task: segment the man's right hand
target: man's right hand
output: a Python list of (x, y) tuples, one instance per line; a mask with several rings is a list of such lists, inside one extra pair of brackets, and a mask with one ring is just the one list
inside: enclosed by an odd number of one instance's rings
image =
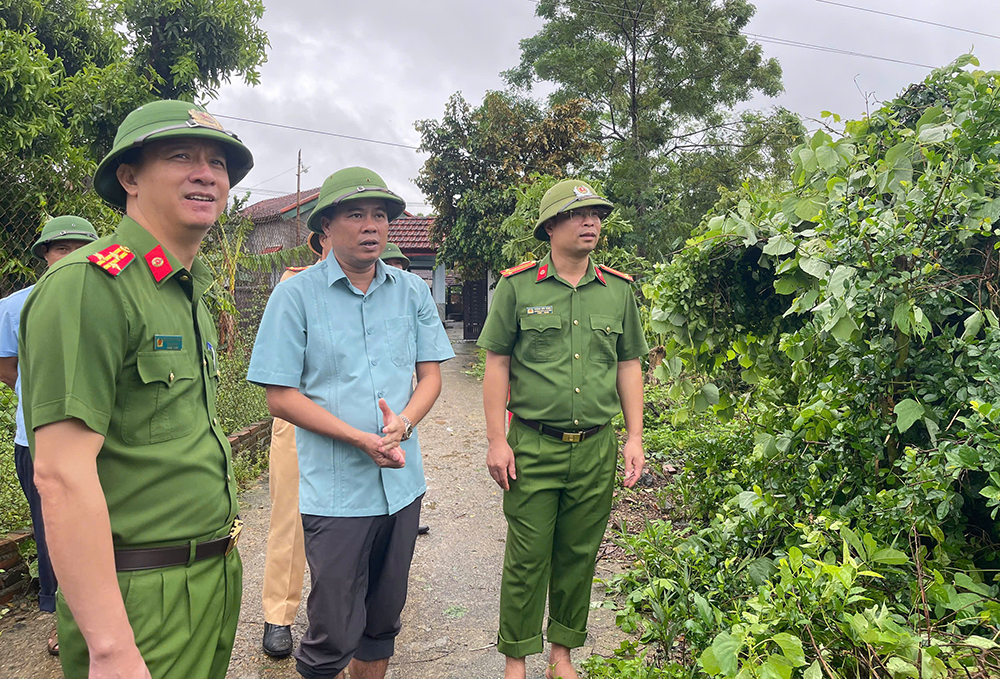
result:
[(397, 445), (383, 452), (380, 450), (384, 445), (383, 438), (376, 434), (368, 433), (362, 433), (356, 446), (365, 452), (379, 467), (396, 469), (405, 467), (405, 452), (402, 447)]
[(506, 491), (510, 489), (509, 480), (517, 480), (514, 455), (513, 451), (505, 439), (501, 438), (489, 444), (487, 456), (487, 464), (490, 474), (500, 487)]
[(131, 647), (113, 655), (99, 656), (91, 655), (89, 675), (90, 679), (151, 679), (151, 675), (136, 645), (132, 642)]

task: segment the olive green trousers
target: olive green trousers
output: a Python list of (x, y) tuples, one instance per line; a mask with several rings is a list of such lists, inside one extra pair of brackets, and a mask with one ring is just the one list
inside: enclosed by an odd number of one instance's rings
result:
[[(234, 644), (242, 593), (242, 566), (237, 549), (227, 556), (212, 557), (184, 566), (118, 573), (119, 584), (136, 643), (153, 679), (224, 679)], [(87, 679), (89, 672), (89, 655), (87, 645), (60, 591), (57, 596), (58, 629), (62, 667), (66, 679)]]
[(507, 656), (517, 658), (542, 651), (542, 626), (547, 588), (549, 597), (549, 617), (546, 635), (549, 642), (572, 648), (585, 644), (596, 557), (604, 535), (611, 509), (617, 452), (617, 439), (611, 426), (580, 443), (567, 443), (539, 433), (520, 423), (515, 416), (508, 434), (508, 442), (514, 452), (517, 477), (504, 494), (503, 505), (508, 527), (501, 588), (498, 651)]

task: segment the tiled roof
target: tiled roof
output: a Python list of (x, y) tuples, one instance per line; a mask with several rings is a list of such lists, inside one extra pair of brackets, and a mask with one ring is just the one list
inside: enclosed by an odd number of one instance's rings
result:
[[(284, 209), (295, 206), (296, 200), (296, 194), (292, 193), (287, 195), (273, 198), (257, 202), (247, 207), (244, 212), (249, 217), (255, 222), (268, 221), (266, 220), (277, 218)], [(304, 203), (305, 201), (319, 192), (319, 187), (307, 190), (303, 190), (301, 194)]]
[(404, 252), (419, 251), (436, 252), (437, 248), (429, 241), (429, 231), (434, 222), (435, 217), (422, 217), (412, 216), (405, 212), (404, 215), (398, 218), (389, 225), (388, 239), (399, 246)]

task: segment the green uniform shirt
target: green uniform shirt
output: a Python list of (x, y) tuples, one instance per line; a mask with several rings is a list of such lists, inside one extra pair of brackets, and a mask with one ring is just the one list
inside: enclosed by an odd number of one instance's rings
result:
[(496, 353), (511, 356), (509, 410), (522, 419), (536, 420), (561, 429), (574, 430), (607, 424), (621, 409), (616, 383), (618, 362), (634, 359), (648, 353), (635, 299), (630, 284), (618, 276), (597, 269), (592, 262), (575, 288), (558, 276), (548, 254), (540, 264), (505, 276), (498, 284), (488, 316), (477, 344)]
[[(219, 376), (216, 329), (203, 296), (214, 281), (207, 268), (197, 258), (189, 272), (136, 222), (126, 216), (114, 234), (87, 245), (60, 261), (40, 280), (27, 300), (22, 314), (19, 350), (27, 430), (34, 450), (34, 428), (75, 417), (106, 438), (96, 463), (109, 511), (113, 539), (116, 549), (175, 544), (216, 536), (233, 522), (238, 506), (229, 443), (217, 420), (216, 403)], [(128, 251), (113, 252), (115, 245), (125, 246), (135, 257), (127, 264)], [(103, 267), (87, 258), (91, 256), (102, 257)]]

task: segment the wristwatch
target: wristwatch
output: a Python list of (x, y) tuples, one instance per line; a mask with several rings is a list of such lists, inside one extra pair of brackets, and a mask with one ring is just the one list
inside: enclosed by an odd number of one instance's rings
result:
[(409, 419), (404, 415), (401, 414), (397, 416), (404, 422), (405, 428), (402, 436), (400, 441), (405, 441), (409, 439), (412, 435), (413, 431), (413, 425)]

